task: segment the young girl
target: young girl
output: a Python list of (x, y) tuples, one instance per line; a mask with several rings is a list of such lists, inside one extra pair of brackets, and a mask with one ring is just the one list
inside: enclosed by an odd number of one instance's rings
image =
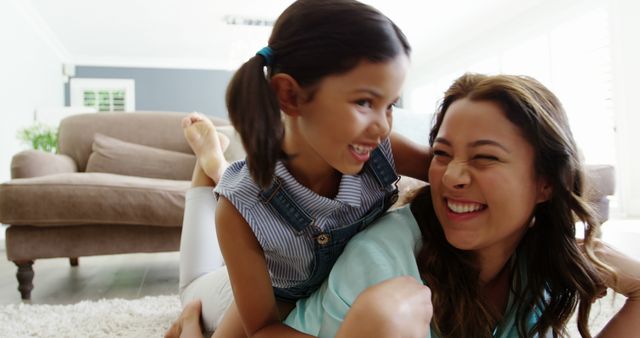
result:
[[(208, 120), (193, 115), (185, 121), (186, 135), (198, 157), (199, 165), (213, 181), (194, 179), (195, 186), (217, 184), (215, 191), (219, 196), (215, 219), (217, 236), (233, 292), (233, 301), (219, 326), (220, 309), (210, 311), (207, 304), (203, 304), (203, 318), (207, 329), (215, 328), (214, 337), (274, 336), (305, 336), (280, 323), (298, 298), (306, 297), (320, 286), (349, 239), (388, 209), (397, 197), (395, 157), (399, 174), (425, 179), (430, 152), (390, 133), (393, 106), (398, 101), (408, 64), (409, 44), (397, 26), (377, 10), (353, 0), (300, 0), (291, 5), (277, 20), (267, 47), (261, 50), (237, 71), (227, 90), (227, 105), (231, 121), (240, 134), (247, 153), (246, 160), (232, 163), (217, 181), (226, 166), (214, 129)], [(205, 297), (189, 284), (195, 278), (203, 275), (209, 279), (208, 292), (215, 294), (226, 285), (217, 277), (207, 277), (220, 261), (216, 246), (208, 246), (209, 252), (201, 251), (194, 242), (212, 236), (190, 229), (198, 224), (210, 225), (212, 215), (201, 212), (213, 203), (204, 188), (202, 207), (196, 207), (197, 189), (188, 193), (181, 249), (181, 285), (184, 299), (199, 298), (206, 302), (225, 302), (217, 298)], [(193, 220), (195, 209), (202, 221)]]

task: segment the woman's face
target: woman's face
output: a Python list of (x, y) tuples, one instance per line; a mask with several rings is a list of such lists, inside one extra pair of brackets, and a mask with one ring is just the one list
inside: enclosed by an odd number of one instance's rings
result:
[(534, 149), (525, 139), (518, 128), (509, 121), (499, 105), (489, 101), (471, 101), (467, 99), (461, 99), (451, 104), (445, 113), (443, 121), (433, 145), (434, 157), (429, 170), (429, 178), (435, 212), (442, 225), (447, 241), (456, 248), (491, 255), (511, 255), (528, 227), (536, 204), (548, 198), (548, 190), (544, 181), (536, 177), (534, 169)]

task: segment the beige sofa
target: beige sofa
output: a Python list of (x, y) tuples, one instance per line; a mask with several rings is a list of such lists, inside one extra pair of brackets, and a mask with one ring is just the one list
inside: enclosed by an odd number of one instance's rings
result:
[[(6, 254), (18, 267), (17, 276), (22, 299), (30, 299), (33, 275), (33, 261), (41, 258), (70, 257), (72, 266), (78, 264), (77, 257), (84, 256), (129, 253), (175, 251), (179, 249), (179, 244), (185, 195), (196, 160), (183, 136), (180, 122), (185, 113), (137, 112), (133, 113), (96, 113), (75, 115), (62, 120), (59, 131), (59, 155), (30, 150), (19, 153), (12, 160), (12, 180), (0, 185), (0, 222), (10, 225), (6, 233)], [(225, 154), (229, 160), (243, 159), (244, 153), (240, 142), (233, 142)], [(233, 140), (236, 136), (231, 125), (219, 129)], [(216, 125), (228, 125), (227, 120), (212, 118)]]
[[(180, 122), (185, 113), (151, 113), (98, 113), (75, 115), (62, 121), (59, 132), (59, 154), (54, 155), (37, 151), (24, 151), (14, 156), (12, 163), (12, 180), (0, 185), (0, 222), (10, 224), (6, 236), (6, 254), (18, 267), (19, 288), (23, 299), (29, 299), (33, 284), (33, 261), (41, 258), (70, 257), (72, 265), (77, 265), (79, 256), (148, 252), (177, 251), (179, 245), (185, 193), (196, 161), (183, 137)], [(609, 166), (589, 166), (588, 171), (593, 183), (590, 198), (602, 221), (608, 218), (608, 195), (613, 194), (613, 168)], [(212, 118), (222, 132), (231, 138), (231, 143), (224, 155), (231, 161), (245, 157), (238, 137), (225, 120)], [(400, 182), (401, 193), (424, 182), (404, 178)]]

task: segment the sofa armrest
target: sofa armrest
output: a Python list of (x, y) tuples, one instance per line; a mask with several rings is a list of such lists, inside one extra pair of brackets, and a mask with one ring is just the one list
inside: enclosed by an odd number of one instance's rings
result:
[(598, 196), (598, 197), (602, 197), (612, 195), (615, 193), (615, 180), (614, 167), (611, 165), (603, 165), (593, 164), (591, 165), (586, 165), (585, 167), (590, 186)]
[(76, 162), (69, 156), (62, 154), (54, 154), (36, 150), (25, 150), (13, 156), (11, 164), (11, 175), (12, 179), (22, 178), (26, 178), (42, 176), (61, 173), (70, 173), (78, 171)]
[(585, 166), (586, 174), (586, 188), (585, 195), (589, 203), (597, 214), (599, 223), (603, 223), (609, 219), (609, 201), (608, 196), (615, 194), (615, 168), (611, 165), (598, 165), (594, 164)]

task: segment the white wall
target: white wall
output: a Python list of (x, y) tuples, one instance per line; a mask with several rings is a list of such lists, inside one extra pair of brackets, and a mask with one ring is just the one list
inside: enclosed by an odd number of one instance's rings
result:
[[(443, 39), (437, 44), (418, 49), (412, 58), (412, 64), (403, 93), (403, 102), (406, 108), (417, 113), (432, 114), (436, 111), (438, 101), (454, 79), (468, 71), (492, 74), (498, 72), (526, 74), (534, 77), (547, 85), (551, 83), (551, 57), (548, 45), (544, 48), (546, 44), (552, 44), (547, 32), (550, 28), (563, 24), (579, 13), (587, 12), (599, 6), (601, 0), (569, 0), (553, 1), (543, 0), (534, 6), (530, 6), (518, 14), (506, 17), (496, 16), (500, 19), (478, 25), (461, 23), (462, 27), (467, 27), (466, 33), (460, 34), (451, 33), (449, 39)], [(422, 132), (427, 133), (428, 129), (423, 128)], [(473, 18), (470, 22), (475, 22), (478, 18)], [(414, 44), (422, 42), (417, 39)], [(450, 34), (445, 31), (444, 35)]]
[(640, 153), (637, 148), (640, 143), (640, 104), (638, 100), (640, 91), (640, 51), (640, 22), (638, 18), (640, 14), (640, 3), (632, 0), (611, 0), (611, 12), (614, 17), (612, 31), (612, 47), (614, 74), (614, 103), (616, 112), (618, 135), (618, 160), (621, 165), (618, 171), (619, 181), (624, 184), (617, 184), (625, 212), (629, 216), (640, 217)]
[[(494, 55), (500, 50), (517, 45), (537, 32), (563, 21), (568, 17), (573, 16), (575, 12), (596, 6), (601, 0), (564, 0), (560, 1), (542, 1), (538, 6), (530, 8), (525, 12), (493, 26), (486, 25), (480, 30), (470, 26), (466, 35), (455, 36), (446, 43), (432, 47), (428, 57), (418, 59), (416, 54), (405, 87), (405, 93), (410, 93), (412, 89), (441, 76), (464, 71), (463, 67)], [(405, 97), (406, 101), (412, 101), (412, 97)], [(444, 93), (446, 86), (440, 89)]]
[[(616, 131), (614, 136), (616, 145), (617, 199), (616, 212), (624, 212), (621, 216), (634, 217), (640, 216), (640, 157), (636, 145), (640, 145), (640, 104), (637, 99), (640, 88), (640, 62), (640, 40), (638, 36), (640, 29), (640, 23), (637, 19), (640, 14), (640, 2), (628, 0), (608, 0), (610, 8), (611, 42), (613, 85), (613, 100)], [(523, 15), (484, 31), (470, 33), (465, 39), (457, 39), (450, 44), (437, 46), (437, 52), (427, 59), (414, 60), (405, 89), (408, 94), (425, 83), (455, 73), (464, 71), (464, 67), (477, 60), (486, 59), (506, 47), (516, 45), (536, 32), (564, 21), (579, 12), (588, 10), (607, 2), (598, 0), (575, 1), (571, 0), (545, 2), (540, 6), (531, 9)], [(449, 83), (437, 85), (438, 94), (444, 92)], [(420, 101), (421, 97), (405, 96), (406, 102)], [(594, 129), (591, 134), (596, 138), (603, 133)], [(427, 103), (434, 107), (436, 103)], [(416, 109), (408, 105), (408, 109)]]
[(0, 45), (2, 49), (0, 57), (0, 183), (10, 179), (10, 163), (12, 155), (25, 148), (16, 138), (17, 130), (32, 123), (34, 110), (39, 107), (56, 107), (63, 106), (64, 92), (61, 67), (62, 61), (58, 54), (45, 39), (35, 22), (29, 15), (29, 8), (20, 4), (21, 0), (8, 1), (4, 0), (0, 2)]

